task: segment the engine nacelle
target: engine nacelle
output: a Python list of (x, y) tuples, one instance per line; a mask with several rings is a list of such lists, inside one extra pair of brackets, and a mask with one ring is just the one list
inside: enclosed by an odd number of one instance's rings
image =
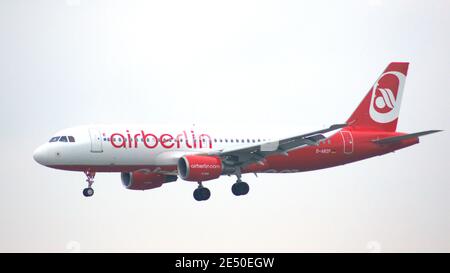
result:
[(196, 182), (200, 182), (215, 179), (219, 177), (222, 173), (223, 168), (220, 158), (211, 156), (202, 156), (193, 155), (189, 156), (184, 156), (178, 160), (178, 173), (180, 177), (184, 180)]
[(121, 180), (126, 189), (135, 190), (145, 190), (157, 188), (162, 186), (162, 184), (177, 181), (177, 175), (167, 175), (156, 173), (147, 173), (139, 171), (128, 173), (121, 173)]

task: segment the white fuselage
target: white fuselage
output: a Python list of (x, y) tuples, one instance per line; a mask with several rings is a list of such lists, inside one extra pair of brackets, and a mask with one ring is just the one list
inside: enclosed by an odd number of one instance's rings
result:
[[(84, 171), (87, 165), (99, 167), (96, 171), (130, 171), (145, 168), (169, 167), (168, 172), (174, 172), (179, 158), (188, 154), (207, 154), (214, 151), (264, 142), (269, 139), (260, 136), (238, 135), (231, 135), (194, 128), (167, 129), (163, 126), (129, 125), (94, 125), (90, 126), (83, 126), (66, 129), (58, 132), (52, 137), (53, 141), (40, 146), (34, 153), (34, 157), (39, 163), (53, 168), (78, 171)], [(70, 137), (75, 142), (70, 142)]]

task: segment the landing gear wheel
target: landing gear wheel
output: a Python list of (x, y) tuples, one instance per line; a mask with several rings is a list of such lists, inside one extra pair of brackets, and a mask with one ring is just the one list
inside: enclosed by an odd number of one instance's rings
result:
[(94, 192), (95, 191), (91, 188), (86, 188), (83, 190), (83, 194), (85, 197), (89, 197), (93, 196)]
[(195, 200), (198, 201), (205, 201), (209, 199), (211, 195), (210, 190), (208, 188), (202, 187), (200, 187), (195, 190), (194, 189), (193, 195)]
[(234, 184), (233, 183), (232, 189), (232, 193), (237, 196), (244, 195), (248, 194), (249, 190), (249, 185), (247, 183), (240, 181), (239, 181)]
[(196, 201), (202, 201), (200, 194), (198, 189), (196, 189), (195, 191), (194, 189), (193, 196)]
[(93, 188), (92, 190), (92, 185), (94, 182), (94, 178), (96, 173), (89, 170), (88, 170), (84, 172), (87, 178), (86, 181), (88, 183), (88, 187), (83, 190), (83, 194), (85, 197), (89, 197), (93, 196), (94, 192)]
[(205, 201), (209, 199), (211, 195), (211, 193), (209, 189), (207, 188), (201, 188), (200, 190), (200, 194), (202, 198), (203, 201)]

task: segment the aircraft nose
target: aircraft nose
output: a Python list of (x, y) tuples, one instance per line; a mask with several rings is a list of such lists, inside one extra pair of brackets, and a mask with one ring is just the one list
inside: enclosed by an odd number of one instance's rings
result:
[(33, 156), (34, 160), (38, 163), (42, 165), (45, 165), (48, 161), (48, 153), (44, 146), (44, 145), (39, 147), (34, 151)]

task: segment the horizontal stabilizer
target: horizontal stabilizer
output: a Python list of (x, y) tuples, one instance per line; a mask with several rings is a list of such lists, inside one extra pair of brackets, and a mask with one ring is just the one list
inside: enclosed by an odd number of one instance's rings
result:
[(438, 132), (442, 131), (440, 130), (428, 130), (430, 131), (426, 131), (409, 134), (404, 135), (400, 136), (386, 138), (377, 140), (373, 140), (374, 143), (379, 144), (389, 144), (401, 141), (402, 140), (419, 137), (422, 136)]

